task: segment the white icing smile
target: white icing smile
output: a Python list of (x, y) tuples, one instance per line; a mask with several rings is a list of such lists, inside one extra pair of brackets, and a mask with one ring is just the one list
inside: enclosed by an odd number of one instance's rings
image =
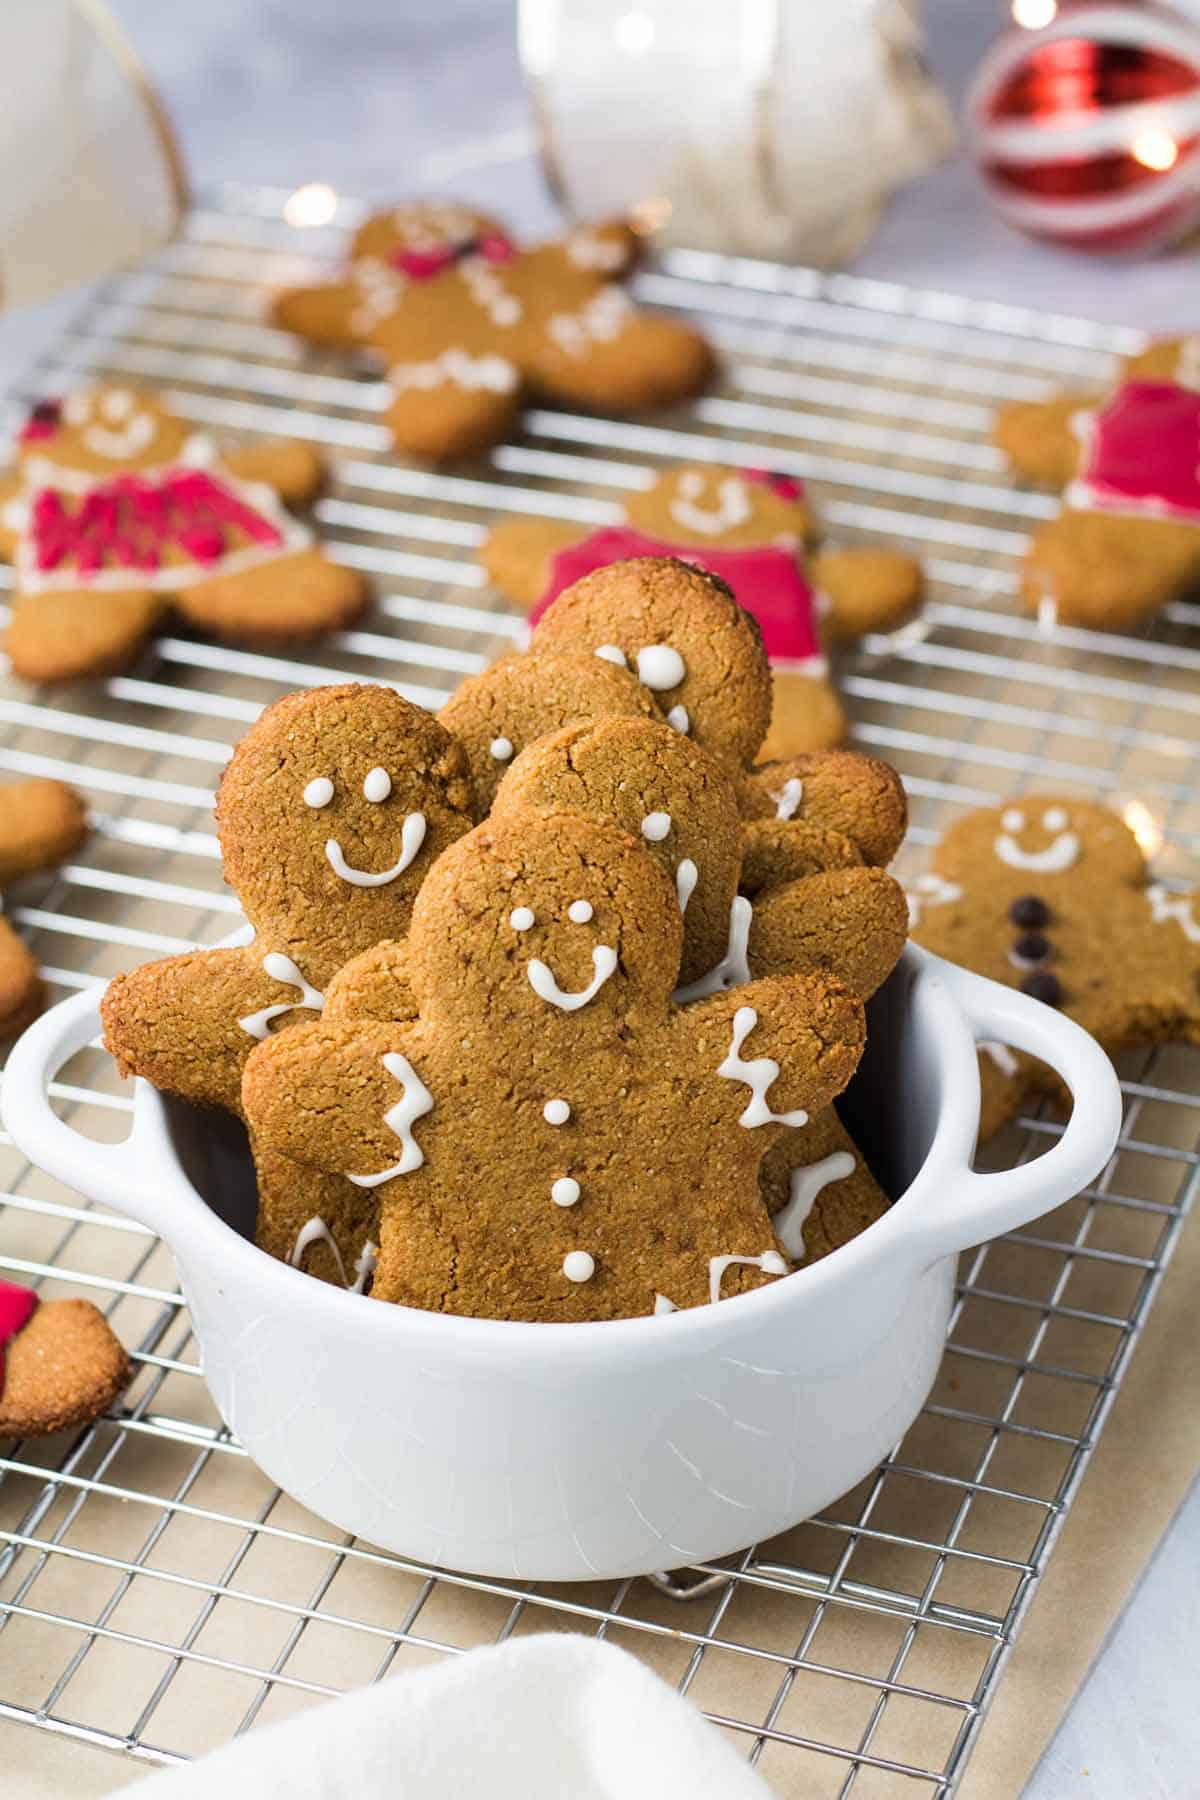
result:
[(676, 496), (670, 502), (669, 511), (674, 520), (688, 529), (703, 535), (715, 536), (739, 526), (751, 517), (751, 507), (744, 483), (737, 477), (724, 478), (717, 487), (718, 500), (715, 506), (704, 506), (705, 478), (697, 472), (690, 471), (679, 477)]
[(1015, 835), (1026, 828), (1026, 816), (1020, 809), (1010, 808), (1003, 813), (1001, 823), (1004, 828), (994, 841), (994, 854), (1010, 867), (1038, 873), (1058, 873), (1072, 867), (1078, 858), (1080, 846), (1077, 834), (1067, 829), (1068, 816), (1060, 807), (1052, 807), (1042, 813), (1041, 824), (1044, 829), (1057, 834), (1049, 845), (1041, 851), (1028, 851), (1022, 848)]
[(380, 887), (389, 884), (409, 867), (420, 850), (425, 838), (427, 828), (424, 814), (417, 812), (406, 816), (401, 831), (402, 852), (397, 862), (389, 869), (376, 873), (356, 869), (347, 863), (338, 840), (329, 839), (325, 845), (325, 855), (335, 873), (347, 883), (364, 888)]
[[(134, 410), (134, 397), (127, 389), (113, 389), (99, 396), (83, 394), (72, 396), (63, 408), (66, 422), (74, 428), (82, 428), (82, 443), (92, 453), (112, 460), (127, 459), (141, 453), (149, 447), (156, 433), (155, 421), (148, 413)], [(107, 424), (96, 419), (97, 410), (100, 416)]]
[(532, 959), (527, 966), (528, 979), (535, 993), (545, 1001), (569, 1012), (583, 1007), (593, 999), (616, 969), (618, 960), (616, 950), (604, 945), (597, 945), (591, 953), (595, 973), (592, 981), (582, 990), (571, 992), (561, 989), (553, 973), (547, 964), (539, 959)]

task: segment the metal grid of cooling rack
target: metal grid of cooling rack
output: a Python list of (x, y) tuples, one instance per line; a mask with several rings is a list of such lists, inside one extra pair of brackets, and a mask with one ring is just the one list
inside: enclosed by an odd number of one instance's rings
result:
[[(90, 985), (147, 956), (212, 941), (229, 927), (209, 804), (228, 747), (263, 705), (291, 686), (349, 675), (386, 679), (431, 704), (513, 638), (518, 626), (485, 590), (472, 554), (491, 515), (520, 510), (600, 522), (665, 459), (765, 462), (808, 479), (830, 536), (911, 546), (925, 558), (931, 593), (921, 621), (890, 638), (869, 638), (841, 667), (858, 740), (902, 768), (913, 807), (908, 867), (961, 809), (1036, 784), (1107, 796), (1157, 845), (1160, 877), (1183, 884), (1200, 848), (1200, 797), (1189, 782), (1200, 731), (1200, 608), (1171, 606), (1143, 639), (1039, 628), (1015, 612), (1014, 569), (1025, 531), (1053, 502), (1009, 487), (985, 434), (994, 403), (1100, 377), (1135, 334), (874, 283), (679, 252), (637, 278), (643, 300), (700, 317), (725, 353), (723, 384), (689, 409), (638, 424), (531, 410), (518, 437), (468, 473), (429, 474), (388, 457), (375, 373), (308, 353), (262, 323), (265, 291), (328, 263), (354, 213), (347, 205), (331, 230), (290, 229), (278, 193), (237, 189), (194, 212), (184, 238), (149, 267), (110, 283), (11, 399), (7, 426), (30, 400), (96, 371), (160, 384), (186, 417), (231, 434), (306, 434), (329, 450), (333, 477), (316, 514), (333, 554), (374, 576), (379, 600), (366, 626), (286, 659), (165, 636), (130, 674), (42, 699), (0, 677), (0, 772), (65, 775), (88, 796), (95, 830), (75, 863), (25, 888), (14, 907), (58, 992)], [(497, 1584), (424, 1568), (345, 1539), (272, 1488), (230, 1437), (207, 1399), (168, 1254), (143, 1228), (76, 1201), (0, 1143), (0, 1270), (100, 1302), (134, 1352), (137, 1380), (110, 1418), (66, 1441), (0, 1447), (0, 1717), (158, 1761), (179, 1760), (345, 1686), (536, 1628), (584, 1631), (626, 1644), (708, 1711), (783, 1795), (951, 1794), (1156, 1293), (1197, 1183), (1197, 1053), (1163, 1047), (1127, 1062), (1122, 1146), (1100, 1183), (1054, 1216), (966, 1258), (944, 1369), (927, 1409), (887, 1463), (825, 1515), (698, 1577), (687, 1601), (641, 1581), (573, 1588)], [(130, 1101), (95, 1049), (78, 1058), (57, 1097), (82, 1130), (118, 1137)], [(1029, 1156), (1058, 1129), (1053, 1116), (1029, 1116), (995, 1154)]]

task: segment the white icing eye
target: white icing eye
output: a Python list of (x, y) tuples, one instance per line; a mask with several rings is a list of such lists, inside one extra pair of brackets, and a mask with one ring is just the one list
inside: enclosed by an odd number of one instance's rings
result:
[(104, 396), (101, 410), (108, 419), (118, 422), (128, 417), (133, 407), (133, 396), (128, 390), (114, 389)]
[(1002, 814), (1002, 825), (1007, 832), (1014, 833), (1023, 830), (1025, 825), (1025, 817), (1022, 811), (1010, 808)]
[(519, 906), (512, 911), (509, 918), (509, 923), (512, 929), (519, 932), (523, 932), (531, 928), (535, 922), (535, 915), (531, 909), (525, 906)]
[(84, 424), (91, 415), (91, 397), (87, 394), (76, 394), (68, 397), (63, 406), (63, 416), (69, 426), (78, 427)]
[(667, 721), (670, 726), (682, 735), (687, 735), (690, 730), (690, 718), (687, 708), (681, 705), (676, 705), (667, 712)]
[(581, 1191), (579, 1182), (571, 1177), (561, 1177), (554, 1181), (551, 1188), (551, 1198), (555, 1205), (565, 1208), (572, 1206), (578, 1202)]
[(562, 1266), (562, 1273), (572, 1282), (581, 1283), (590, 1279), (595, 1271), (595, 1263), (593, 1257), (585, 1251), (572, 1251), (565, 1255)]
[(489, 746), (489, 755), (498, 762), (506, 762), (512, 758), (514, 747), (510, 739), (504, 736), (498, 736), (492, 740)]
[(1068, 823), (1068, 815), (1064, 809), (1055, 807), (1047, 810), (1042, 814), (1042, 825), (1047, 831), (1059, 833), (1066, 828)]
[(637, 672), (642, 683), (653, 691), (664, 691), (678, 686), (686, 676), (686, 665), (680, 653), (670, 646), (661, 644), (644, 647), (637, 654)]
[(543, 1116), (546, 1122), (554, 1126), (565, 1124), (571, 1117), (571, 1110), (569, 1105), (564, 1099), (556, 1098), (547, 1101), (543, 1108)]
[(318, 777), (309, 782), (303, 790), (303, 801), (309, 807), (315, 809), (323, 808), (329, 804), (334, 796), (334, 783), (327, 777)]
[(365, 799), (372, 803), (379, 803), (387, 799), (392, 790), (391, 778), (385, 769), (377, 766), (369, 771), (364, 780), (362, 791)]
[(671, 815), (662, 811), (654, 811), (644, 817), (640, 827), (642, 836), (649, 842), (660, 842), (665, 839), (671, 828)]
[(598, 647), (594, 653), (598, 658), (614, 663), (622, 667), (629, 667), (625, 654), (617, 645), (606, 644)]
[(572, 923), (583, 924), (588, 923), (593, 917), (594, 910), (592, 904), (584, 898), (571, 903), (568, 909), (568, 917)]

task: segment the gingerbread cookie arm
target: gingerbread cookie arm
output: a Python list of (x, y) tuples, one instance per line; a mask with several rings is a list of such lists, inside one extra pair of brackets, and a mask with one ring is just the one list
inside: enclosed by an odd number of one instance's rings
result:
[(741, 784), (742, 812), (747, 819), (789, 821), (842, 833), (856, 845), (866, 863), (883, 866), (890, 862), (902, 842), (907, 825), (907, 801), (902, 781), (893, 767), (882, 760), (849, 751), (833, 750), (760, 765), (745, 776)]
[(824, 973), (834, 976), (864, 1000), (877, 990), (897, 962), (907, 940), (908, 911), (903, 889), (883, 870), (865, 867), (828, 870), (765, 892), (755, 904), (749, 935), (749, 966), (752, 974)]
[(43, 995), (43, 986), (32, 953), (0, 914), (0, 1034), (8, 1035), (22, 1029), (38, 1012)]
[(225, 451), (220, 458), (220, 467), (234, 479), (268, 485), (280, 500), (289, 505), (303, 505), (311, 501), (320, 489), (324, 473), (323, 459), (312, 446), (300, 440), (285, 439), (274, 442), (247, 445)]
[[(246, 1065), (241, 1086), (245, 1116), (258, 1139), (273, 1151), (330, 1174), (364, 1177), (375, 1187), (386, 1170), (398, 1174), (406, 1145), (386, 1121), (405, 1090), (394, 1072), (397, 1057), (419, 1078), (427, 1048), (415, 1028), (358, 1020), (339, 1023), (314, 1022), (283, 1033), (255, 1047)], [(411, 1138), (411, 1123), (404, 1128)]]
[(842, 833), (805, 822), (777, 820), (754, 820), (743, 827), (743, 856), (738, 882), (739, 890), (754, 899), (770, 889), (805, 878), (825, 870), (861, 867), (864, 860), (854, 843)]
[[(583, 311), (578, 316), (582, 337), (577, 341), (570, 333), (553, 333), (554, 317), (546, 334), (531, 336), (524, 365), (530, 380), (538, 391), (559, 403), (621, 414), (671, 404), (697, 393), (709, 379), (714, 367), (713, 352), (705, 339), (695, 330), (672, 319), (626, 310), (622, 289), (600, 289), (600, 294), (620, 297), (613, 304), (615, 327), (599, 336), (589, 329)], [(575, 319), (576, 315), (565, 313), (556, 317)]]
[(20, 530), (13, 525), (5, 522), (5, 512), (10, 503), (17, 502), (22, 494), (22, 481), (14, 474), (6, 473), (0, 480), (0, 560), (10, 561), (15, 557), (20, 539)]
[(168, 609), (169, 601), (163, 594), (142, 590), (104, 591), (102, 605), (91, 591), (54, 591), (31, 595), (15, 594), (11, 621), (3, 643), (15, 674), (29, 681), (48, 682), (115, 673), (129, 666)]
[(514, 518), (502, 522), (490, 530), (479, 552), (479, 559), (493, 585), (508, 599), (524, 610), (533, 607), (549, 587), (554, 556), (589, 535), (587, 529), (565, 521), (535, 518)]
[(333, 562), (315, 547), (281, 556), (240, 571), (219, 575), (186, 587), (176, 598), (177, 609), (191, 622), (228, 640), (267, 644), (289, 642), (346, 626), (364, 609), (369, 594), (363, 575)]
[(1072, 425), (1073, 416), (1095, 402), (1091, 396), (1077, 393), (1065, 393), (1043, 402), (1018, 402), (1000, 408), (993, 425), (993, 440), (1004, 454), (1011, 469), (1019, 478), (1047, 488), (1062, 489), (1074, 478), (1080, 463), (1081, 445)]
[(344, 347), (358, 344), (361, 335), (352, 322), (361, 307), (362, 296), (357, 285), (352, 280), (282, 290), (272, 297), (269, 309), (269, 321), (278, 328), (292, 333), (317, 346)]
[(199, 1103), (240, 1111), (241, 1074), (248, 1054), (278, 1019), (289, 1023), (316, 1006), (318, 999), (286, 957), (264, 959), (275, 966), (276, 975), (265, 971), (261, 952), (250, 947), (198, 952), (143, 966), (111, 982), (100, 1005), (106, 1044), (123, 1076), (141, 1075), (160, 1089)]
[(250, 1132), (258, 1195), (255, 1240), (261, 1250), (337, 1287), (354, 1282), (356, 1265), (369, 1242), (379, 1242), (379, 1199), (374, 1190), (361, 1189), (342, 1178), (305, 1167), (274, 1150)]
[(86, 812), (81, 798), (64, 784), (52, 779), (34, 779), (0, 787), (0, 887), (22, 876), (55, 865), (79, 846), (87, 832)]
[(324, 1018), (331, 1023), (356, 1018), (391, 1023), (409, 1023), (417, 1017), (417, 1008), (408, 975), (406, 943), (385, 940), (346, 964), (327, 986)]
[(809, 571), (815, 588), (829, 603), (823, 622), (826, 639), (835, 644), (856, 640), (870, 632), (888, 632), (910, 617), (919, 603), (922, 590), (922, 571), (917, 559), (889, 550), (856, 548), (822, 550), (812, 558)]

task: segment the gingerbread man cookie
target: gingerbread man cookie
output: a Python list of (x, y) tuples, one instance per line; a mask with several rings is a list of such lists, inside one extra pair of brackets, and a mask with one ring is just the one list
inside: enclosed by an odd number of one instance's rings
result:
[(829, 678), (828, 648), (874, 631), (887, 631), (911, 613), (919, 598), (922, 574), (915, 560), (894, 552), (869, 549), (826, 550), (805, 561), (804, 548), (817, 534), (802, 482), (767, 470), (694, 465), (664, 470), (649, 489), (628, 499), (622, 522), (590, 532), (562, 521), (536, 518), (507, 520), (492, 528), (479, 555), (495, 586), (516, 603), (529, 607), (535, 622), (563, 590), (594, 569), (629, 558), (670, 556), (693, 562), (721, 577), (759, 624), (774, 676), (774, 714), (765, 755), (784, 756), (839, 744), (846, 734), (845, 712)]
[(561, 1320), (609, 1318), (703, 1304), (787, 1270), (757, 1185), (764, 1153), (846, 1085), (862, 1051), (862, 1004), (832, 979), (808, 976), (775, 977), (682, 1008), (671, 1003), (684, 932), (676, 887), (641, 841), (590, 818), (515, 813), (477, 828), (439, 857), (414, 905), (407, 962), (418, 1013), (415, 1023), (315, 1022), (257, 1047), (246, 1067), (242, 1098), (256, 1133), (289, 1157), (381, 1188), (380, 1250), (372, 1291), (377, 1298), (482, 1317)]
[[(0, 787), (0, 892), (19, 877), (49, 868), (63, 860), (82, 842), (87, 830), (85, 809), (79, 797), (62, 783), (44, 778)], [(43, 988), (33, 956), (0, 914), (0, 1035), (7, 1035), (25, 1026), (41, 1006)]]
[[(1120, 818), (1102, 807), (1066, 797), (1028, 795), (1000, 807), (971, 812), (950, 829), (936, 852), (930, 873), (911, 885), (914, 940), (943, 956), (1061, 1009), (1098, 1039), (1111, 1054), (1131, 1042), (1200, 1041), (1200, 921), (1195, 896), (1148, 882), (1146, 863), (1133, 834)], [(1030, 1091), (1054, 1091), (1053, 1077), (1044, 1067), (1002, 1045), (988, 1045), (980, 1058), (984, 1090), (983, 1136), (1010, 1118)]]
[(126, 666), (171, 607), (192, 625), (223, 639), (283, 644), (342, 626), (361, 611), (368, 595), (362, 575), (330, 562), (314, 544), (310, 530), (283, 508), (312, 498), (321, 480), (321, 461), (307, 445), (287, 441), (222, 451), (148, 394), (117, 386), (101, 386), (37, 404), (19, 436), (14, 477), (0, 490), (0, 552), (15, 565), (16, 589), (12, 619), (4, 642), (15, 673), (33, 681), (52, 681), (108, 673)]
[[(416, 892), (436, 856), (472, 825), (472, 799), (463, 751), (433, 718), (385, 686), (347, 685), (291, 694), (268, 709), (237, 747), (219, 786), (217, 819), (227, 881), (237, 894), (255, 935), (246, 946), (200, 951), (146, 965), (111, 982), (102, 1005), (106, 1044), (124, 1074), (139, 1073), (165, 1092), (239, 1112), (242, 1068), (255, 1043), (322, 1010), (325, 986), (344, 963), (382, 939), (404, 936)], [(348, 1266), (363, 1249), (361, 1206), (351, 1190), (308, 1191), (284, 1169), (260, 1166), (260, 1233), (276, 1252), (290, 1245), (296, 1224), (317, 1213), (338, 1222), (340, 1253)]]
[(1021, 573), (1021, 596), (1027, 608), (1046, 620), (1119, 631), (1138, 624), (1200, 581), (1200, 335), (1161, 342), (1125, 362), (1117, 390), (1099, 402), (1068, 393), (1047, 402), (1012, 404), (998, 414), (995, 435), (1015, 471), (1033, 482), (1065, 490), (1063, 510), (1035, 531)]
[(127, 1354), (101, 1314), (91, 1303), (76, 1298), (45, 1302), (29, 1289), (0, 1279), (0, 1438), (40, 1436), (91, 1422), (107, 1410), (129, 1382), (130, 1370)]
[(705, 340), (688, 325), (638, 311), (613, 278), (624, 273), (635, 255), (636, 239), (623, 223), (573, 229), (560, 239), (523, 251), (492, 221), (467, 209), (435, 204), (402, 206), (370, 218), (356, 237), (346, 278), (337, 284), (280, 294), (273, 305), (275, 322), (320, 342), (358, 342), (379, 352), (387, 363), (392, 400), (386, 416), (399, 449), (438, 462), (479, 452), (505, 435), (526, 393), (589, 410), (628, 412), (670, 403), (698, 391), (710, 374), (713, 356)]

